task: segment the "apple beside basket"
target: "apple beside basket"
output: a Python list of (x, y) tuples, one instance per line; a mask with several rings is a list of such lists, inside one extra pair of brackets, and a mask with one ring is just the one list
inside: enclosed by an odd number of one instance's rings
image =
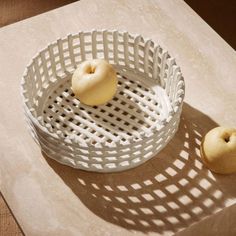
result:
[[(139, 35), (134, 35), (124, 32), (101, 30), (96, 30), (89, 32), (81, 32), (68, 36), (49, 45), (35, 56), (27, 67), (23, 76), (21, 87), (25, 116), (32, 135), (35, 140), (40, 146), (42, 151), (48, 156), (63, 164), (83, 170), (101, 172), (115, 172), (130, 169), (143, 163), (153, 157), (165, 147), (177, 131), (185, 92), (184, 81), (182, 74), (174, 59), (156, 43)], [(78, 64), (87, 59), (101, 58), (107, 60), (117, 70), (118, 82), (118, 87), (115, 97), (104, 105), (91, 107), (83, 104), (75, 98), (71, 88), (71, 77)]]

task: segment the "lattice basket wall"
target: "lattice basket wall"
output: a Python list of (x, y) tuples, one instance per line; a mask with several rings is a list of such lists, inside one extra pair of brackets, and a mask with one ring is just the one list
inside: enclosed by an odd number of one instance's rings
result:
[[(48, 46), (36, 55), (28, 66), (23, 77), (21, 87), (23, 97), (26, 119), (32, 135), (43, 151), (50, 157), (64, 164), (77, 168), (89, 171), (106, 172), (122, 171), (139, 165), (156, 155), (167, 144), (177, 131), (184, 95), (184, 81), (179, 67), (169, 53), (151, 40), (145, 40), (140, 35), (136, 36), (126, 32), (110, 31), (95, 31), (89, 32), (81, 32), (56, 41)], [(74, 95), (71, 89), (71, 76), (80, 62), (93, 58), (103, 58), (113, 65), (117, 72), (118, 80), (118, 88), (115, 97), (105, 105), (91, 107), (82, 104)]]

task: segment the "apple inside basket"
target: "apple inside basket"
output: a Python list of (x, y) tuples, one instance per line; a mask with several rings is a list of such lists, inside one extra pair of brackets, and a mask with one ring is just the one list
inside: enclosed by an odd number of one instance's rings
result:
[[(184, 95), (184, 81), (180, 70), (171, 56), (153, 41), (144, 39), (140, 36), (131, 35), (127, 32), (109, 31), (94, 31), (90, 32), (83, 32), (60, 39), (51, 44), (35, 56), (30, 64), (28, 65), (22, 80), (22, 91), (25, 115), (32, 134), (42, 150), (50, 157), (62, 163), (73, 167), (90, 171), (111, 172), (129, 169), (141, 164), (157, 154), (169, 141), (177, 131)], [(82, 104), (74, 95), (71, 89), (71, 77), (78, 64), (87, 59), (101, 58), (106, 60), (116, 68), (118, 79), (118, 88), (115, 97), (104, 105), (91, 107)]]

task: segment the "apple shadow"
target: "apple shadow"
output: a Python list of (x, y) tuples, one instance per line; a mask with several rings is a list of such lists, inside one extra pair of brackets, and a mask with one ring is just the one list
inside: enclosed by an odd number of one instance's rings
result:
[[(230, 176), (224, 176), (213, 174), (202, 165), (199, 148), (202, 137), (211, 129), (217, 126), (215, 122), (207, 116), (184, 102), (180, 125), (177, 133), (167, 146), (155, 157), (140, 166), (128, 171), (117, 173), (105, 174), (88, 172), (75, 169), (62, 165), (51, 159), (45, 156), (46, 160), (51, 167), (61, 178), (64, 182), (84, 204), (89, 209), (95, 214), (106, 221), (130, 230), (140, 231), (145, 233), (152, 232), (162, 234), (167, 233), (175, 233), (208, 216), (225, 207), (225, 202), (231, 197), (224, 193), (225, 189), (219, 183), (229, 180)], [(230, 193), (232, 197), (235, 191)]]

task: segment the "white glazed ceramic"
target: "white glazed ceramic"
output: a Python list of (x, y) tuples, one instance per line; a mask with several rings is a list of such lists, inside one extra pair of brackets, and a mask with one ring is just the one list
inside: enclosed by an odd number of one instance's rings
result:
[[(151, 40), (145, 40), (139, 35), (132, 35), (126, 32), (95, 30), (91, 32), (81, 32), (56, 41), (37, 54), (27, 68), (23, 77), (21, 86), (27, 123), (34, 138), (41, 147), (44, 153), (63, 164), (88, 171), (111, 172), (126, 170), (138, 166), (154, 156), (167, 144), (177, 131), (184, 95), (184, 81), (180, 69), (170, 55), (158, 45)], [(119, 84), (116, 96), (105, 105), (91, 107), (81, 104), (79, 100), (75, 98), (71, 88), (71, 77), (79, 62), (93, 58), (103, 58), (113, 65), (117, 72)]]

